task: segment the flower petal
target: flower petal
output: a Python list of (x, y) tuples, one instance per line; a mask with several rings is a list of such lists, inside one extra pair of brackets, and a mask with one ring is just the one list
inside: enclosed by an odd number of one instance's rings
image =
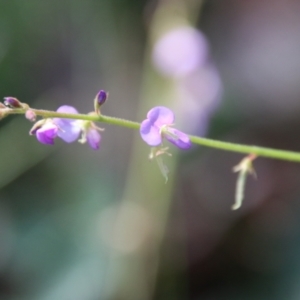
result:
[(157, 146), (161, 144), (162, 140), (160, 132), (160, 129), (156, 126), (152, 125), (152, 124), (151, 120), (147, 119), (143, 121), (140, 126), (140, 134), (142, 138), (148, 145), (153, 146)]
[(57, 136), (58, 128), (55, 124), (51, 123), (47, 123), (44, 125), (35, 132), (37, 138), (40, 143), (52, 145), (54, 144), (54, 138)]
[(81, 131), (81, 127), (79, 122), (70, 121), (65, 119), (55, 119), (55, 125), (56, 123), (59, 129), (57, 133), (58, 137), (59, 137), (68, 143), (71, 143), (78, 139)]
[(91, 128), (89, 129), (88, 129), (86, 137), (89, 144), (92, 149), (97, 150), (98, 150), (100, 145), (101, 137), (101, 136), (97, 129)]
[(173, 111), (166, 107), (162, 106), (158, 106), (153, 108), (148, 112), (147, 117), (151, 122), (153, 124), (159, 127), (163, 126), (164, 125), (170, 125), (174, 123), (175, 116), (174, 115)]
[(170, 142), (176, 146), (181, 149), (190, 149), (192, 144), (188, 135), (174, 128), (170, 128), (170, 127), (165, 131), (164, 132), (164, 137)]
[[(58, 136), (66, 142), (69, 143), (73, 142), (78, 139), (79, 136), (81, 131), (81, 122), (77, 120), (69, 119), (58, 118), (54, 118), (53, 120), (56, 125), (58, 126), (59, 130), (57, 134)], [(65, 105), (58, 108), (56, 112), (65, 113), (77, 114), (78, 112), (74, 107), (66, 105)]]
[(73, 107), (68, 105), (62, 105), (64, 106), (60, 106), (57, 110), (57, 112), (62, 113), (77, 114), (78, 114), (78, 110), (77, 112), (76, 108)]

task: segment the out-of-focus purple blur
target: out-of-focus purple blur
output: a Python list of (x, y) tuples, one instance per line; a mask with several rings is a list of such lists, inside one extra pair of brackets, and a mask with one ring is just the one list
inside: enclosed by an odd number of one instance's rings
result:
[(209, 48), (205, 36), (199, 31), (191, 27), (185, 26), (183, 27), (175, 28), (165, 33), (156, 43), (153, 50), (153, 61), (157, 69), (163, 74), (169, 77), (176, 78), (184, 77), (202, 67), (207, 62)]
[(217, 107), (221, 100), (222, 86), (221, 79), (209, 53), (210, 48), (207, 40), (202, 32), (196, 28), (185, 26), (172, 29), (163, 34), (154, 45), (152, 56), (153, 63), (158, 72), (173, 82), (175, 92), (174, 98), (170, 105), (179, 115), (180, 123), (184, 130), (192, 134), (205, 135), (210, 117)]

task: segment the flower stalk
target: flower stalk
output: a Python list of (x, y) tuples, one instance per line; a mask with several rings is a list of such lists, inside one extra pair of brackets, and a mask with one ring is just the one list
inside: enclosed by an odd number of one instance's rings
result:
[[(228, 151), (240, 153), (245, 154), (254, 154), (258, 156), (263, 157), (288, 161), (295, 162), (300, 162), (300, 152), (289, 151), (263, 147), (240, 144), (233, 143), (216, 140), (190, 135), (189, 134), (190, 141), (194, 144), (213, 148)], [(81, 120), (104, 123), (118, 126), (125, 127), (132, 129), (140, 129), (140, 123), (124, 119), (103, 115), (75, 114), (68, 113), (64, 113), (53, 111), (30, 108), (30, 109), (36, 116), (40, 116), (44, 118), (60, 118)], [(0, 108), (0, 117), (2, 118), (14, 114), (25, 114), (28, 109), (24, 108)]]

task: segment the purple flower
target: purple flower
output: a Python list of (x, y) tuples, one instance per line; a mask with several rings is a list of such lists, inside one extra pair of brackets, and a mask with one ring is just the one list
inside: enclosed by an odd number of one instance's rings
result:
[(101, 137), (101, 136), (98, 130), (95, 128), (90, 127), (87, 131), (86, 136), (86, 138), (91, 148), (95, 150), (98, 150), (100, 145)]
[(44, 125), (39, 128), (34, 132), (31, 133), (35, 133), (37, 138), (40, 143), (52, 145), (54, 144), (54, 139), (56, 138), (58, 130), (58, 128), (54, 123), (50, 122), (46, 122)]
[[(77, 140), (82, 143), (88, 142), (91, 148), (95, 150), (99, 149), (101, 138), (99, 131), (100, 129), (95, 126), (93, 122), (87, 121), (78, 120), (61, 118), (56, 118), (52, 119), (46, 119), (38, 121), (33, 127), (30, 132), (30, 134), (35, 134), (39, 142), (45, 144), (54, 145), (54, 140), (57, 136), (66, 142), (71, 143)], [(74, 107), (65, 105), (58, 108), (57, 112), (63, 113), (74, 114), (78, 113)], [(80, 136), (82, 137), (78, 140)]]
[(161, 145), (164, 138), (179, 148), (184, 149), (189, 149), (191, 146), (191, 142), (188, 136), (184, 133), (176, 129), (171, 127), (173, 125), (175, 117), (173, 112), (168, 108), (161, 106), (152, 108), (147, 115), (147, 119), (142, 122), (140, 128), (140, 133), (143, 140), (150, 146), (155, 147)]
[[(71, 119), (53, 118), (53, 123), (57, 126), (59, 130), (58, 129), (57, 135), (67, 143), (71, 143), (78, 139), (81, 131), (81, 122), (76, 120)], [(63, 113), (74, 114), (78, 114), (78, 112), (74, 107), (66, 105), (65, 105), (58, 108), (57, 112)]]
[(82, 126), (82, 133), (81, 137), (78, 141), (81, 143), (85, 143), (88, 142), (88, 143), (93, 150), (98, 150), (100, 146), (101, 136), (99, 132), (100, 131), (104, 130), (102, 129), (97, 127), (93, 122), (87, 121), (83, 121)]

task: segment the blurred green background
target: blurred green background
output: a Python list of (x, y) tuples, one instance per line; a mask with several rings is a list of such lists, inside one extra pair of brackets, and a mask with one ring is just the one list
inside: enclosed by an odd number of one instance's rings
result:
[[(105, 124), (100, 152), (78, 143), (65, 144), (58, 139), (53, 147), (40, 144), (28, 134), (32, 124), (22, 116), (10, 116), (0, 121), (0, 300), (28, 300), (165, 299), (300, 299), (300, 165), (292, 163), (263, 159), (253, 162), (259, 179), (248, 178), (244, 205), (239, 211), (232, 211), (236, 176), (231, 169), (244, 157), (240, 155), (195, 146), (191, 151), (178, 153), (171, 145), (172, 158), (166, 157), (166, 163), (170, 169), (169, 181), (166, 185), (156, 163), (148, 160), (149, 148), (140, 138), (138, 132)], [(188, 132), (228, 141), (300, 151), (300, 17), (300, 2), (292, 0), (225, 0), (221, 1), (179, 0), (68, 0), (60, 1), (16, 0), (0, 1), (0, 95), (16, 97), (33, 107), (54, 110), (65, 104), (74, 106), (82, 113), (93, 111), (93, 98), (100, 89), (109, 90), (109, 99), (101, 111), (107, 115), (141, 121), (152, 106), (165, 105), (173, 108), (177, 118), (176, 126)], [(178, 36), (177, 28), (185, 28)], [(163, 39), (173, 32), (172, 38)]]

